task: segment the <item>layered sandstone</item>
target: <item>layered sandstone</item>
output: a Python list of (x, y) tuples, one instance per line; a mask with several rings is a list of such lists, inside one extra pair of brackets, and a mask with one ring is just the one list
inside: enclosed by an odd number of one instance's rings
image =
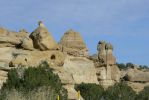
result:
[(79, 32), (76, 32), (72, 30), (68, 30), (65, 34), (64, 32), (64, 35), (61, 39), (60, 43), (62, 46), (62, 52), (65, 52), (70, 55), (77, 56), (87, 56), (88, 54), (88, 50), (85, 43), (84, 42)]

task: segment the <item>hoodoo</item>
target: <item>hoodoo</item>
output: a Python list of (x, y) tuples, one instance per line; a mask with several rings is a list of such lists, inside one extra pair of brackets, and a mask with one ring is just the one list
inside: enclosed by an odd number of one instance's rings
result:
[(75, 56), (87, 56), (88, 54), (88, 50), (85, 43), (84, 43), (83, 39), (80, 34), (79, 32), (76, 32), (71, 29), (72, 30), (68, 30), (67, 33), (66, 31), (63, 37), (61, 39), (60, 43), (62, 46), (62, 51), (67, 53), (68, 54)]
[(35, 31), (32, 32), (30, 36), (31, 39), (32, 37), (34, 47), (37, 49), (39, 49), (43, 51), (46, 50), (54, 50), (58, 48), (56, 47), (58, 47), (56, 42), (53, 38), (52, 36), (44, 25), (40, 20), (39, 22), (39, 26), (36, 30), (35, 28)]

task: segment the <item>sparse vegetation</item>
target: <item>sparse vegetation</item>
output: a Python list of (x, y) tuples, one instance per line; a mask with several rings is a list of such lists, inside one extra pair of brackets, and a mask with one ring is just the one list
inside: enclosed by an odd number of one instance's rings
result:
[[(117, 63), (118, 66), (120, 70), (127, 70), (125, 69), (134, 67), (134, 64), (130, 62), (125, 64), (123, 63)], [(139, 67), (138, 65), (139, 69), (149, 69), (149, 66), (145, 65), (139, 65)]]
[[(33, 91), (38, 91), (40, 87), (45, 87), (45, 92), (51, 91), (51, 93), (55, 94), (51, 96), (54, 96), (51, 98), (56, 98), (58, 94), (59, 95), (61, 96), (59, 97), (63, 99), (61, 100), (67, 100), (67, 91), (63, 88), (60, 80), (58, 76), (58, 75), (53, 74), (52, 70), (45, 61), (44, 63), (35, 68), (36, 67), (29, 67), (28, 69), (24, 69), (24, 73), (20, 74), (19, 75), (17, 69), (13, 69), (9, 71), (8, 75), (8, 79), (6, 83), (3, 86), (1, 90), (0, 99), (1, 100), (2, 100), (6, 99), (7, 91), (11, 91), (15, 89), (18, 92), (24, 94), (24, 96), (29, 96), (29, 92), (30, 93)], [(50, 90), (49, 88), (50, 86)]]
[(104, 93), (104, 91), (103, 87), (96, 84), (87, 84), (83, 83), (79, 85), (74, 86), (76, 87), (74, 88), (78, 91), (79, 90), (81, 94), (82, 97), (86, 100), (100, 100), (102, 97)]
[(75, 88), (76, 90), (81, 92), (81, 96), (86, 100), (149, 100), (149, 87), (144, 87), (146, 88), (137, 95), (135, 91), (133, 91), (131, 87), (130, 87), (124, 82), (119, 82), (121, 83), (117, 83), (113, 86), (112, 86), (105, 90), (102, 87), (102, 86), (94, 84), (86, 84), (84, 83), (76, 85)]
[(149, 86), (147, 86), (143, 89), (145, 90), (143, 90), (137, 95), (136, 100), (149, 100)]
[[(67, 100), (67, 91), (63, 88), (60, 80), (58, 76), (58, 75), (53, 74), (52, 70), (45, 61), (44, 63), (35, 68), (36, 67), (30, 67), (27, 69), (11, 69), (8, 74), (8, 78), (6, 83), (5, 83), (0, 91), (0, 100), (11, 100), (10, 97), (16, 98), (25, 98), (27, 100), (38, 100), (38, 96), (45, 97), (45, 99), (43, 100), (55, 100), (58, 94), (59, 94), (61, 99), (63, 100)], [(149, 86), (144, 88), (145, 89), (138, 94), (138, 95), (124, 82), (119, 82), (121, 83), (116, 83), (115, 85), (110, 87), (106, 90), (104, 90), (102, 86), (95, 84), (87, 84), (83, 83), (81, 84), (77, 84), (75, 87), (76, 90), (81, 92), (81, 96), (86, 100), (149, 100)], [(122, 68), (126, 68), (132, 64), (122, 64), (120, 65)], [(18, 96), (16, 97), (16, 93)], [(15, 97), (14, 95), (15, 93)], [(47, 95), (47, 99), (46, 97)]]
[(132, 89), (132, 88), (127, 85), (126, 83), (122, 82), (118, 83), (115, 84), (115, 85), (108, 88), (105, 92), (104, 99), (107, 100), (135, 100), (136, 94)]

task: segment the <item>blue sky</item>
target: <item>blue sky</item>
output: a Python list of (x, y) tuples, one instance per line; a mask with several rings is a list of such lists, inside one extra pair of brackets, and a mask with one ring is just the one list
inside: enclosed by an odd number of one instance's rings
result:
[(97, 52), (96, 47), (99, 40), (105, 40), (112, 43), (114, 47), (114, 54), (117, 58), (117, 62), (130, 62), (138, 64), (149, 65), (149, 46), (147, 45), (149, 42), (149, 0), (10, 0), (0, 0), (0, 27), (4, 27), (10, 30), (18, 31), (24, 27), (28, 32), (32, 32), (37, 26), (37, 22), (41, 19), (58, 42), (66, 30), (70, 29), (74, 29), (76, 31), (80, 32), (86, 43), (89, 49), (91, 55)]

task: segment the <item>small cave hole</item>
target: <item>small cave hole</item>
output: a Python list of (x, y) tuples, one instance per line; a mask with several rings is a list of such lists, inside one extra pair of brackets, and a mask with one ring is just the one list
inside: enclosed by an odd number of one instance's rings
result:
[(26, 57), (24, 60), (27, 62), (27, 61)]
[(51, 60), (55, 60), (56, 59), (55, 55), (52, 55), (51, 58)]

